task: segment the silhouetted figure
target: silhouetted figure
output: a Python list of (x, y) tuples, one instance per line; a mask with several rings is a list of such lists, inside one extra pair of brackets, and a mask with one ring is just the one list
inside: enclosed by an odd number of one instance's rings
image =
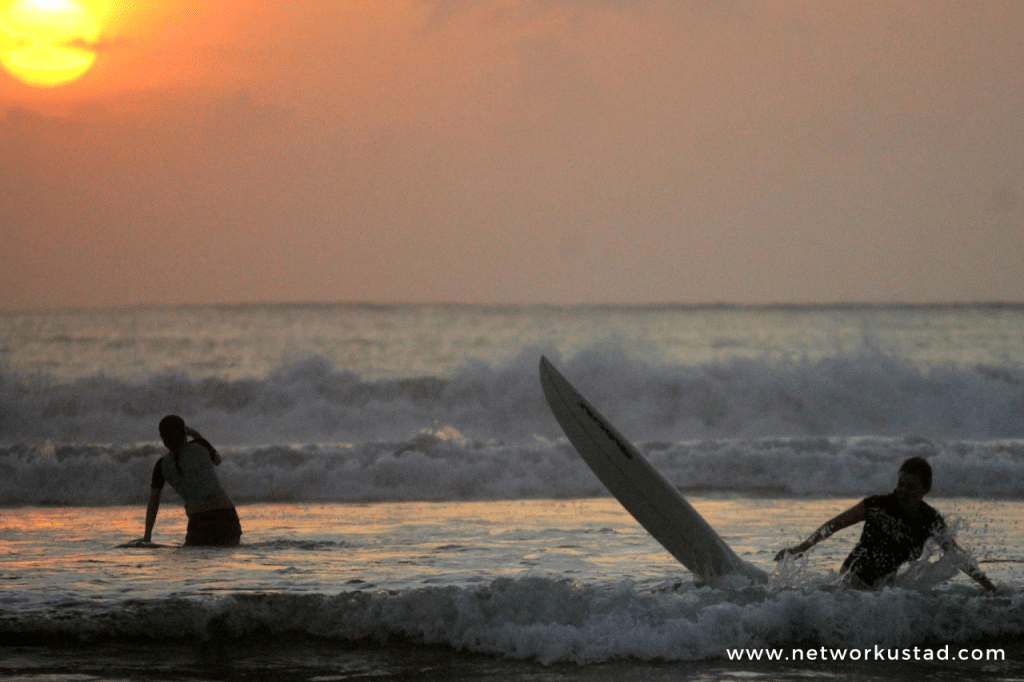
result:
[(941, 515), (922, 499), (931, 489), (932, 470), (927, 461), (919, 456), (905, 460), (899, 470), (897, 486), (892, 494), (871, 496), (824, 524), (801, 544), (781, 550), (774, 559), (779, 561), (788, 554), (801, 554), (838, 531), (860, 522), (865, 523), (860, 540), (842, 565), (840, 571), (846, 584), (857, 589), (878, 589), (888, 583), (902, 564), (919, 558), (927, 540), (933, 536), (945, 552), (957, 552), (957, 566), (989, 591), (997, 589), (980, 569), (970, 561), (946, 531), (946, 525)]
[(137, 543), (151, 543), (152, 532), (160, 505), (162, 490), (166, 481), (182, 497), (188, 519), (185, 546), (237, 546), (242, 532), (235, 506), (220, 485), (214, 466), (221, 464), (221, 458), (213, 446), (196, 431), (186, 426), (184, 420), (176, 415), (169, 415), (160, 420), (159, 431), (162, 439), (169, 452), (156, 463), (152, 473), (151, 492), (146, 514), (145, 535)]

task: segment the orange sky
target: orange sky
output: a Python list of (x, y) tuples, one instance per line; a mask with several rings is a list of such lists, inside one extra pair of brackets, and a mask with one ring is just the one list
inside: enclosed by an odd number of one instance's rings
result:
[(96, 0), (88, 4), (103, 26), (96, 64), (80, 81), (53, 89), (31, 89), (0, 71), (0, 309), (251, 301), (671, 302), (1024, 301), (1024, 79), (1024, 2), (719, 2), (715, 0), (493, 0), (262, 2)]

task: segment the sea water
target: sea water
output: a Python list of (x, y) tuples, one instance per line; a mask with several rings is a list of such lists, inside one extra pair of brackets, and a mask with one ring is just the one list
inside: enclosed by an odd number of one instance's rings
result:
[[(895, 680), (925, 674), (946, 680), (1024, 677), (1024, 503), (1024, 307), (999, 305), (906, 307), (539, 307), (280, 305), (0, 313), (0, 676), (28, 680), (99, 679), (642, 679), (829, 678)], [(606, 492), (568, 444), (544, 402), (536, 373), (544, 353), (665, 473), (744, 559), (774, 573), (768, 584), (699, 585)], [(950, 521), (960, 543), (1001, 588), (989, 596), (932, 548), (881, 593), (854, 592), (838, 587), (836, 570), (857, 539), (857, 527), (839, 533), (801, 558), (775, 564), (772, 557), (866, 495), (892, 490), (899, 462), (913, 454), (929, 458), (936, 472), (930, 502)], [(179, 413), (221, 450), (220, 479), (238, 506), (245, 535), (235, 549), (180, 548), (186, 520), (177, 497), (167, 488), (154, 534), (162, 549), (116, 548), (141, 535), (151, 469), (162, 452), (155, 425), (168, 412)]]

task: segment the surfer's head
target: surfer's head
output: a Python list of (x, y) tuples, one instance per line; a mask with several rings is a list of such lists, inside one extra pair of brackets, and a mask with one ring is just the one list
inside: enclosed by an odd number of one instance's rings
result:
[(159, 424), (159, 432), (162, 440), (166, 447), (173, 452), (179, 451), (184, 444), (186, 439), (185, 423), (183, 419), (179, 416), (171, 414), (164, 417)]
[(930, 491), (932, 480), (932, 470), (930, 464), (924, 459), (920, 457), (913, 457), (904, 461), (899, 470), (897, 485), (894, 492), (904, 506), (909, 505), (914, 506)]

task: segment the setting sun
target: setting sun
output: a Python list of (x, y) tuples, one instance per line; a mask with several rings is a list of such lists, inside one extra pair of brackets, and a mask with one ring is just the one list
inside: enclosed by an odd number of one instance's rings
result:
[(17, 80), (35, 87), (55, 87), (75, 80), (80, 77), (94, 64), (96, 54), (88, 47), (98, 39), (99, 30), (95, 19), (88, 9), (71, 0), (17, 0), (0, 13), (0, 63)]

